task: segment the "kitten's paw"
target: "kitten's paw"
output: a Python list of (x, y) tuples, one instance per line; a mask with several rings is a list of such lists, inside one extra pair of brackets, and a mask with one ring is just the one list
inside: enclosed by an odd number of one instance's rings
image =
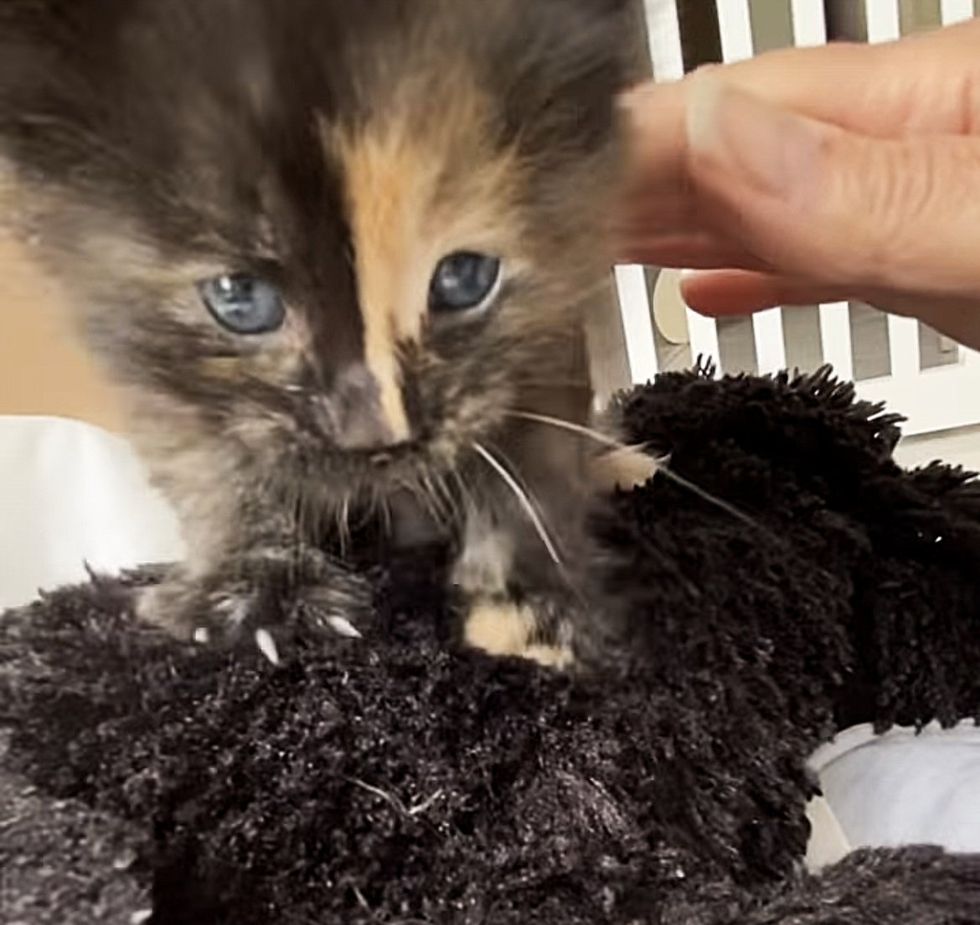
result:
[(210, 632), (205, 625), (198, 626), (195, 618), (198, 612), (206, 606), (201, 592), (192, 581), (170, 578), (160, 584), (140, 589), (135, 599), (135, 614), (138, 620), (148, 625), (162, 629), (179, 639), (189, 641), (209, 638)]
[(589, 476), (593, 489), (602, 494), (611, 494), (618, 490), (627, 491), (643, 485), (656, 474), (661, 463), (638, 447), (622, 447), (600, 454), (590, 463)]
[(518, 657), (533, 661), (545, 667), (561, 669), (570, 667), (574, 661), (571, 640), (570, 624), (556, 616), (552, 607), (530, 602), (519, 603), (506, 599), (478, 599), (471, 604), (463, 625), (463, 639), (466, 645), (499, 657)]
[(246, 579), (209, 576), (198, 579), (179, 577), (144, 591), (137, 604), (137, 616), (144, 621), (163, 627), (177, 637), (203, 645), (235, 645), (251, 641), (270, 662), (279, 664), (284, 647), (301, 638), (308, 640), (362, 637), (373, 613), (371, 588), (365, 579), (331, 562), (329, 576), (323, 568), (303, 574), (271, 568), (265, 560)]

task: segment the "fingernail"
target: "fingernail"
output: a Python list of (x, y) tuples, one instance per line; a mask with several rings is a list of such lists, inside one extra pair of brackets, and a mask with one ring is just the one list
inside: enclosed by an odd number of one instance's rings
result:
[(656, 118), (658, 105), (661, 101), (676, 99), (685, 92), (685, 88), (696, 79), (701, 80), (703, 76), (721, 69), (719, 64), (709, 63), (700, 66), (686, 78), (647, 80), (635, 84), (620, 93), (617, 99), (618, 106), (628, 112), (636, 112), (642, 115), (652, 112)]
[(822, 138), (818, 125), (804, 118), (769, 105), (734, 87), (712, 72), (706, 72), (691, 82), (689, 103), (686, 116), (689, 150), (697, 165), (745, 184), (757, 192), (782, 198), (794, 197), (808, 177), (813, 175)]
[(703, 271), (685, 269), (680, 272), (679, 288), (682, 299), (688, 307), (692, 307), (690, 303), (691, 302), (690, 293), (692, 284), (696, 287), (698, 280), (704, 275)]

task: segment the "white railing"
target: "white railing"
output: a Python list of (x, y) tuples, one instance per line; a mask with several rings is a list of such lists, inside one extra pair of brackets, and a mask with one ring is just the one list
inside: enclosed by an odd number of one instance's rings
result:
[[(920, 354), (920, 326), (915, 320), (888, 315), (887, 320), (889, 375), (856, 383), (860, 396), (882, 402), (908, 417), (905, 433), (922, 433), (980, 423), (980, 356), (959, 347), (955, 363), (923, 370)], [(622, 266), (615, 270), (631, 380), (638, 383), (651, 379), (659, 369), (650, 299), (645, 272), (642, 267)], [(674, 0), (645, 0), (651, 60), (655, 79), (662, 82), (679, 79), (684, 73), (678, 12)], [(842, 378), (853, 379), (855, 366), (850, 307), (845, 303), (819, 305), (820, 354)], [(727, 63), (754, 55), (752, 13), (765, 7), (745, 0), (715, 0), (723, 58)], [(752, 326), (757, 371), (766, 374), (786, 368), (787, 346), (781, 307), (753, 315)], [(770, 4), (788, 3), (792, 16), (794, 45), (800, 46), (822, 45), (828, 40), (823, 0), (769, 0)], [(848, 0), (863, 3), (871, 43), (899, 38), (901, 22), (899, 0)], [(711, 359), (719, 372), (732, 371), (723, 369), (717, 322), (687, 310), (690, 356)], [(942, 23), (951, 24), (973, 17), (973, 0), (941, 0)]]

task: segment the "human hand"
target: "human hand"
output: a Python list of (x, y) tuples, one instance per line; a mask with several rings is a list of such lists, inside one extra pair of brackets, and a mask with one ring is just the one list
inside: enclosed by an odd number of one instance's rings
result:
[(775, 52), (732, 65), (704, 68), (678, 83), (637, 88), (625, 101), (632, 122), (632, 170), (620, 223), (621, 256), (627, 261), (699, 270), (683, 280), (684, 300), (705, 315), (733, 315), (775, 306), (859, 299), (894, 313), (917, 317), (965, 345), (980, 348), (980, 20), (884, 45), (840, 44)]

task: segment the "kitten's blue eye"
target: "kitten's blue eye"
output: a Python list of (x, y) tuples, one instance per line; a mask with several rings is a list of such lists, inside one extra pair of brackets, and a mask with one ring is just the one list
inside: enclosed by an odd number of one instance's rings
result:
[(442, 259), (437, 267), (430, 284), (429, 305), (431, 311), (440, 313), (461, 312), (489, 307), (498, 292), (501, 279), (501, 260), (487, 255), (469, 252), (456, 252)]
[(285, 308), (278, 290), (268, 282), (247, 274), (228, 274), (201, 281), (198, 286), (201, 297), (206, 307), (219, 324), (236, 334), (255, 335), (272, 331), (281, 327), (285, 319)]

